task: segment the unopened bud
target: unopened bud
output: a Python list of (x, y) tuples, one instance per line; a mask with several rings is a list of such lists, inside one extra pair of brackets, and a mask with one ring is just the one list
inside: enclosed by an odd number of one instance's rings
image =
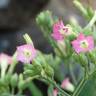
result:
[(73, 92), (75, 88), (74, 89), (74, 85), (69, 81), (69, 78), (65, 78), (67, 79), (64, 79), (61, 85), (62, 88), (68, 91)]

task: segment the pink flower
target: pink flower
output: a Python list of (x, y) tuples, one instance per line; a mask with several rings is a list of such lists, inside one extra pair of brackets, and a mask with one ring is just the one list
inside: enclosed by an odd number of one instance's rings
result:
[(35, 58), (36, 54), (36, 50), (32, 44), (27, 44), (17, 47), (17, 60), (22, 62), (23, 63), (29, 63)]
[(13, 60), (12, 61), (12, 57), (4, 53), (1, 53), (0, 56), (0, 64), (4, 61), (6, 61), (7, 64), (12, 64)]
[(70, 32), (71, 32), (69, 27), (68, 26), (64, 26), (63, 21), (59, 20), (61, 21), (56, 22), (53, 26), (53, 31), (52, 36), (56, 41), (61, 40), (63, 40), (65, 36), (70, 34)]
[(91, 50), (94, 48), (94, 41), (92, 36), (87, 36), (85, 37), (83, 33), (80, 33), (76, 40), (72, 41), (72, 45), (74, 49), (77, 53), (90, 51)]

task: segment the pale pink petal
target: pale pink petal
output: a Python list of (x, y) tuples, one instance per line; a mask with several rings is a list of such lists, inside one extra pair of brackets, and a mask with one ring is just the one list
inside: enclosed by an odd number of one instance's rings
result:
[(53, 26), (53, 31), (52, 36), (56, 41), (61, 40), (65, 39), (64, 38), (64, 37), (60, 32), (60, 30), (64, 28), (64, 26), (63, 21), (60, 21), (56, 22)]
[(78, 40), (74, 40), (73, 42), (72, 40), (73, 49), (78, 53), (80, 53), (82, 49), (81, 47), (80, 49), (80, 44)]
[(53, 96), (57, 96), (58, 95), (58, 91), (59, 90), (55, 89), (53, 91)]
[(89, 44), (88, 49), (91, 50), (95, 47), (94, 45), (94, 41), (92, 36), (88, 36), (87, 38), (86, 36), (86, 40), (87, 40)]
[(80, 33), (77, 39), (80, 40), (86, 39), (85, 38), (85, 37), (83, 33)]
[(62, 88), (64, 88), (68, 85), (69, 81), (69, 78), (65, 78), (67, 79), (64, 79), (61, 85)]
[(12, 64), (13, 61), (11, 56), (8, 55), (4, 53), (1, 53), (0, 56), (0, 63), (2, 63), (4, 59), (5, 60), (6, 60), (8, 64)]
[(73, 85), (69, 80), (69, 78), (65, 78), (67, 79), (64, 79), (61, 85), (62, 88), (68, 91), (69, 91), (73, 92), (74, 90), (74, 86)]
[(63, 40), (64, 37), (59, 33), (53, 33), (52, 36), (54, 39), (58, 41), (59, 40)]
[[(17, 47), (17, 60), (22, 62), (25, 63), (30, 63), (36, 56), (37, 51), (36, 50), (33, 46), (32, 44), (27, 44)], [(26, 53), (26, 50), (29, 54), (29, 56), (27, 56), (23, 53)]]
[(62, 20), (61, 20), (57, 22), (53, 25), (53, 32), (51, 36), (54, 37), (52, 38), (56, 40), (56, 41), (60, 40), (64, 40), (64, 37), (68, 36), (73, 33), (72, 32), (72, 31), (70, 27), (66, 26), (65, 27)]
[[(75, 40), (71, 42), (74, 50), (78, 53), (82, 52), (86, 52), (92, 50), (94, 47), (94, 41), (92, 36), (87, 36), (85, 37), (83, 33), (80, 33), (76, 40)], [(84, 41), (89, 45), (86, 47), (82, 47), (81, 44), (82, 41)]]

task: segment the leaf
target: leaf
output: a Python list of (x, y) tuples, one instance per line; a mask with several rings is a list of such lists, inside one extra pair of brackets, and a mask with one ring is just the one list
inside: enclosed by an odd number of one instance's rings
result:
[(32, 95), (33, 96), (43, 96), (43, 94), (41, 92), (36, 86), (33, 82), (31, 82), (27, 84), (28, 87)]
[(18, 95), (14, 95), (9, 93), (4, 93), (0, 94), (0, 96), (26, 96), (24, 95), (20, 95), (22, 94)]
[(80, 92), (81, 93), (77, 96), (96, 96), (96, 72), (94, 72), (89, 78), (85, 84), (85, 85)]

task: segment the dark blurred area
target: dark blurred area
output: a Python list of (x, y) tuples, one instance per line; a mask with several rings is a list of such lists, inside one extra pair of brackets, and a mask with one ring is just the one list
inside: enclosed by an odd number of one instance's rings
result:
[[(65, 22), (69, 22), (67, 21), (71, 18), (76, 18), (76, 19), (80, 24), (80, 25), (84, 26), (86, 23), (83, 17), (80, 12), (79, 12), (77, 8), (75, 8), (72, 2), (74, 0), (0, 0), (0, 52), (4, 52), (9, 54), (12, 55), (16, 49), (16, 46), (20, 46), (18, 45), (24, 44), (23, 34), (26, 33), (27, 33), (31, 36), (34, 43), (35, 47), (43, 52), (48, 53), (50, 53), (52, 50), (51, 46), (50, 46), (43, 36), (43, 35), (38, 27), (35, 22), (35, 18), (38, 13), (43, 10), (49, 10), (53, 12), (53, 14), (59, 16), (63, 18)], [(88, 4), (94, 8), (95, 10), (96, 0), (81, 0), (85, 7)], [(43, 83), (35, 81), (36, 84), (39, 85), (39, 86), (42, 91), (44, 90), (44, 96), (48, 96), (46, 94), (46, 89), (47, 89), (46, 85), (43, 85), (45, 87), (42, 87), (42, 84)], [(17, 69), (18, 72), (21, 72), (21, 67), (23, 66), (18, 66)], [(24, 92), (28, 95), (25, 96), (31, 96), (28, 90)]]
[[(34, 21), (34, 19), (38, 12), (40, 12), (48, 2), (50, 0), (0, 0), (0, 52), (7, 52), (11, 54), (15, 51), (15, 47), (21, 42), (22, 42), (22, 38), (21, 40), (23, 34), (27, 32), (32, 34), (33, 35), (34, 33), (34, 38), (35, 36), (36, 38), (37, 34), (35, 29), (37, 29), (33, 23)], [(39, 37), (39, 32), (38, 35)], [(38, 43), (38, 40), (37, 41)]]
[[(15, 52), (16, 48), (16, 46), (18, 46), (25, 43), (23, 37), (24, 33), (26, 33), (30, 34), (33, 39), (33, 41), (35, 45), (36, 48), (47, 50), (46, 48), (42, 48), (43, 46), (42, 42), (43, 42), (41, 38), (43, 37), (39, 31), (39, 28), (38, 30), (34, 20), (35, 16), (48, 4), (49, 0), (0, 0), (0, 52), (2, 52), (7, 53), (11, 55)], [(46, 95), (46, 90), (47, 86), (42, 83), (38, 81), (34, 81), (37, 85), (38, 86), (39, 86), (43, 93), (44, 94)], [(19, 73), (23, 71), (23, 66), (22, 64), (18, 64), (15, 71), (17, 71), (17, 73)], [(27, 88), (24, 92), (24, 95), (28, 96), (32, 96), (29, 90)], [(43, 89), (45, 89), (45, 92), (43, 92)], [(39, 37), (38, 38), (38, 39), (35, 38)]]
[[(38, 13), (43, 10), (48, 10), (52, 11), (53, 14), (57, 16), (62, 17), (66, 23), (71, 19), (69, 18), (75, 18), (80, 24), (80, 25), (84, 26), (86, 24), (84, 19), (80, 12), (78, 10), (73, 4), (73, 0), (0, 0), (0, 52), (6, 52), (10, 54), (12, 54), (15, 50), (17, 45), (24, 43), (24, 41), (22, 37), (23, 34), (27, 32), (28, 33), (31, 35), (35, 45), (35, 47), (40, 49), (41, 50), (45, 52), (50, 52), (50, 50), (52, 50), (43, 36), (35, 22), (35, 18)], [(88, 5), (93, 6), (94, 9), (95, 7), (96, 1), (94, 0), (80, 0), (83, 2), (84, 6)], [(38, 36), (38, 40), (37, 38)]]

